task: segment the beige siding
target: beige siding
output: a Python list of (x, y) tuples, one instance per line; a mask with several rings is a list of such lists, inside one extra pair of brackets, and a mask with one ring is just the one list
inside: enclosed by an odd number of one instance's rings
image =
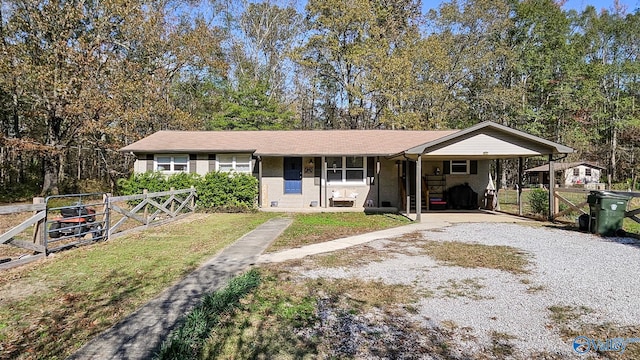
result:
[(481, 133), (477, 132), (468, 134), (463, 138), (458, 138), (427, 149), (427, 156), (434, 156), (461, 157), (468, 156), (508, 156), (512, 157), (525, 156), (531, 156), (549, 153), (550, 149), (538, 143), (522, 138), (511, 136), (493, 129), (484, 129)]
[[(327, 198), (325, 198), (325, 183), (315, 176), (315, 171), (305, 172), (304, 167), (314, 158), (310, 157), (302, 157), (303, 167), (302, 194), (284, 194), (283, 163), (283, 157), (263, 157), (262, 198), (262, 203), (264, 207), (269, 207), (273, 201), (278, 201), (278, 207), (289, 207), (293, 208), (310, 207), (313, 201), (317, 201), (319, 206), (329, 206), (327, 201), (331, 196), (332, 191), (338, 191), (342, 194), (348, 196), (353, 193), (358, 194), (354, 206), (359, 207), (363, 207), (367, 199), (371, 199), (377, 205), (377, 191), (376, 187), (368, 184), (336, 184), (327, 186), (326, 189)], [(382, 183), (387, 185), (389, 194), (381, 194), (381, 199), (395, 203), (397, 188), (395, 188), (395, 183), (383, 178)], [(394, 162), (384, 160), (385, 165), (395, 169)], [(384, 163), (381, 167), (381, 172), (387, 172)]]
[[(482, 205), (482, 200), (489, 181), (490, 164), (491, 160), (478, 160), (477, 174), (449, 174), (445, 175), (445, 191), (453, 186), (467, 184), (478, 194), (478, 205)], [(422, 168), (422, 175), (433, 175), (436, 173), (436, 169), (439, 169), (441, 174), (443, 169), (443, 161), (424, 161)]]
[(262, 166), (263, 170), (262, 185), (262, 203), (264, 207), (268, 207), (272, 201), (282, 202), (283, 197), (283, 191), (284, 185), (282, 176), (283, 172), (283, 158), (279, 157), (264, 157)]
[(135, 163), (134, 164), (134, 172), (137, 173), (143, 173), (147, 172), (147, 165), (149, 161), (153, 164), (153, 160), (140, 159), (136, 159)]
[(461, 141), (427, 153), (434, 156), (478, 156), (483, 155), (502, 156), (516, 154), (523, 156), (530, 156), (539, 155), (540, 153), (517, 144), (506, 141), (484, 134), (479, 134)]

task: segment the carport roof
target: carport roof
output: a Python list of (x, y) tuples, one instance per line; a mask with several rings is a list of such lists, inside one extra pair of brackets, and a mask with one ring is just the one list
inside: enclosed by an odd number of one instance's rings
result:
[(523, 157), (544, 155), (573, 153), (574, 149), (521, 131), (488, 121), (468, 128), (405, 150), (404, 155), (417, 155), (422, 154), (434, 157), (501, 158), (519, 156)]

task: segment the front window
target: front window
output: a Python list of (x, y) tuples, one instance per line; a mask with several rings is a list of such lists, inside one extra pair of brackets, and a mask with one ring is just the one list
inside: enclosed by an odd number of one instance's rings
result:
[(592, 176), (592, 169), (590, 168), (585, 168), (585, 176)]
[(225, 172), (229, 172), (234, 171), (242, 173), (251, 173), (251, 155), (231, 154), (220, 154), (217, 156), (218, 162), (218, 171)]
[(155, 170), (158, 171), (167, 173), (172, 172), (189, 172), (189, 155), (159, 155), (155, 157)]
[(364, 183), (365, 179), (365, 163), (363, 157), (344, 156), (342, 157), (326, 157), (327, 169), (327, 181), (330, 183)]
[(576, 177), (580, 175), (580, 169), (578, 168), (574, 168), (573, 171), (573, 176), (577, 176)]

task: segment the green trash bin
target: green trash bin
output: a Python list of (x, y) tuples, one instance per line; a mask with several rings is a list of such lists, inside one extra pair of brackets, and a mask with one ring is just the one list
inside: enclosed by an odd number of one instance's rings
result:
[(589, 232), (605, 236), (615, 236), (618, 231), (622, 229), (626, 210), (629, 197), (606, 191), (591, 191), (587, 198), (590, 209), (589, 228)]

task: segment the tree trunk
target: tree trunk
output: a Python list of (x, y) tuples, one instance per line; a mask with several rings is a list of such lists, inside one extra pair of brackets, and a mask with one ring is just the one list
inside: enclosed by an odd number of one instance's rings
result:
[(47, 154), (43, 160), (43, 184), (41, 194), (41, 196), (52, 195), (59, 195), (58, 180), (59, 164), (58, 159), (59, 161), (58, 155), (54, 154)]
[(617, 155), (616, 157), (618, 141), (617, 138), (617, 131), (614, 126), (612, 130), (611, 154), (611, 159), (610, 157), (611, 165), (611, 174), (613, 178), (614, 183), (615, 182), (617, 178), (616, 169), (617, 171)]

